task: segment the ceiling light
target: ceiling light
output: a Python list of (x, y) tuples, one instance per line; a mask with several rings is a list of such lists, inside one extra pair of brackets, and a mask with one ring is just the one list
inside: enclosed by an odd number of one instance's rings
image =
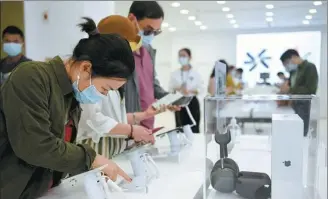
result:
[(317, 6), (322, 5), (322, 1), (315, 1), (314, 0), (313, 5)]
[(192, 20), (190, 21), (196, 20), (196, 17), (194, 16), (190, 16), (189, 15), (188, 20)]
[(226, 17), (230, 19), (235, 17), (234, 16), (233, 14), (232, 14), (227, 14)]
[(239, 25), (238, 24), (234, 24), (233, 27), (235, 28), (239, 28)]
[(181, 12), (179, 13), (184, 14), (188, 14), (189, 12), (189, 11), (184, 9), (179, 11)]
[(174, 2), (170, 5), (173, 7), (179, 7), (180, 5), (180, 3), (178, 2)]
[(222, 10), (224, 12), (229, 12), (230, 10), (230, 8), (228, 7), (223, 7)]
[(168, 27), (170, 25), (168, 23), (164, 22), (163, 22), (161, 26), (164, 27)]
[(274, 13), (272, 12), (266, 12), (266, 16), (269, 17), (275, 16), (274, 15)]
[(233, 19), (231, 20), (230, 21), (231, 24), (235, 24), (236, 22), (237, 21)]
[(317, 10), (315, 9), (311, 9), (310, 8), (309, 13), (313, 14), (317, 13)]
[(202, 23), (201, 21), (195, 21), (195, 25), (199, 26), (203, 24)]
[(308, 20), (312, 19), (312, 16), (311, 15), (307, 15), (304, 17)]
[(273, 9), (274, 7), (275, 6), (271, 4), (267, 4), (265, 7), (268, 9)]
[(200, 29), (203, 30), (207, 29), (207, 27), (205, 26), (200, 26)]
[(225, 4), (227, 2), (225, 1), (217, 1), (218, 4)]
[(168, 29), (171, 33), (172, 32), (176, 31), (176, 28), (175, 27), (171, 27)]
[(271, 22), (273, 21), (273, 18), (272, 17), (268, 17), (267, 16), (266, 21)]
[(302, 23), (306, 25), (308, 25), (310, 22), (307, 20), (303, 20)]

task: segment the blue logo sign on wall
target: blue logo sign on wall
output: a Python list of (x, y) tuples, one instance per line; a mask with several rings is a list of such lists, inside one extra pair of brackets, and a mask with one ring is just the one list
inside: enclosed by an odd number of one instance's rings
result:
[(248, 52), (245, 54), (248, 56), (249, 60), (244, 62), (244, 64), (249, 65), (250, 65), (250, 67), (249, 71), (250, 71), (254, 70), (259, 63), (257, 62), (260, 62), (265, 68), (269, 68), (268, 63), (267, 65), (266, 60), (270, 60), (272, 58), (265, 55), (266, 49), (263, 49), (257, 56), (257, 58), (254, 58), (256, 57), (252, 55)]

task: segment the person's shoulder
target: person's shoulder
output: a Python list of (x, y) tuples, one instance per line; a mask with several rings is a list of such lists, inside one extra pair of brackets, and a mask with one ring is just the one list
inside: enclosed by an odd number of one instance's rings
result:
[[(18, 81), (18, 82), (27, 80), (38, 79), (43, 81), (48, 78), (46, 77), (48, 76), (45, 67), (48, 64), (43, 62), (37, 61), (27, 61), (19, 64), (12, 72), (8, 81)], [(29, 82), (24, 82), (27, 83)]]
[(316, 67), (314, 63), (310, 62), (307, 60), (305, 60), (303, 65), (306, 67)]

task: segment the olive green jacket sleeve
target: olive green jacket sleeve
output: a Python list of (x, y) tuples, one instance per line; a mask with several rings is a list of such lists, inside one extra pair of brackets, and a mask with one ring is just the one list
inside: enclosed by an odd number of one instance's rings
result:
[[(6, 123), (9, 142), (15, 154), (21, 159), (27, 163), (34, 166), (46, 168), (60, 172), (71, 173), (79, 173), (88, 170), (94, 160), (96, 153), (90, 147), (68, 143), (62, 139), (57, 137), (51, 130), (51, 125), (49, 109), (48, 107), (51, 100), (49, 98), (51, 90), (49, 88), (50, 83), (46, 73), (40, 72), (40, 66), (37, 67), (35, 62), (31, 63), (27, 66), (21, 67), (19, 70), (15, 71), (15, 75), (10, 76), (11, 80), (2, 87), (3, 106), (4, 114), (6, 117)], [(30, 66), (37, 69), (31, 70)]]
[(307, 95), (316, 94), (316, 93), (318, 86), (318, 73), (315, 65), (306, 62), (307, 66), (303, 66), (297, 73), (296, 81), (295, 86), (290, 89), (290, 93), (293, 94), (298, 94)]

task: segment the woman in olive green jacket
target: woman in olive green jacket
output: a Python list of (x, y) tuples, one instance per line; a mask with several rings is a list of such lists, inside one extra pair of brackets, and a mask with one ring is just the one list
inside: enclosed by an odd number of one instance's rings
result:
[(58, 56), (46, 63), (42, 62), (26, 62), (18, 66), (1, 88), (0, 101), (0, 199), (34, 199), (44, 194), (51, 185), (56, 186), (62, 177), (68, 174), (77, 174), (100, 166), (109, 165), (102, 171), (114, 181), (119, 174), (130, 182), (131, 179), (113, 162), (100, 155), (97, 155), (93, 149), (86, 145), (77, 145), (64, 141), (64, 125), (71, 120), (74, 126), (71, 141), (75, 142), (77, 124), (79, 120), (81, 111), (78, 103), (97, 103), (110, 90), (115, 90), (123, 85), (134, 70), (134, 61), (132, 52), (128, 42), (119, 36), (111, 34), (104, 35), (97, 32), (95, 23), (90, 18), (85, 18), (87, 22), (79, 25), (89, 34), (89, 38), (81, 39), (73, 51), (73, 55), (65, 64)]

